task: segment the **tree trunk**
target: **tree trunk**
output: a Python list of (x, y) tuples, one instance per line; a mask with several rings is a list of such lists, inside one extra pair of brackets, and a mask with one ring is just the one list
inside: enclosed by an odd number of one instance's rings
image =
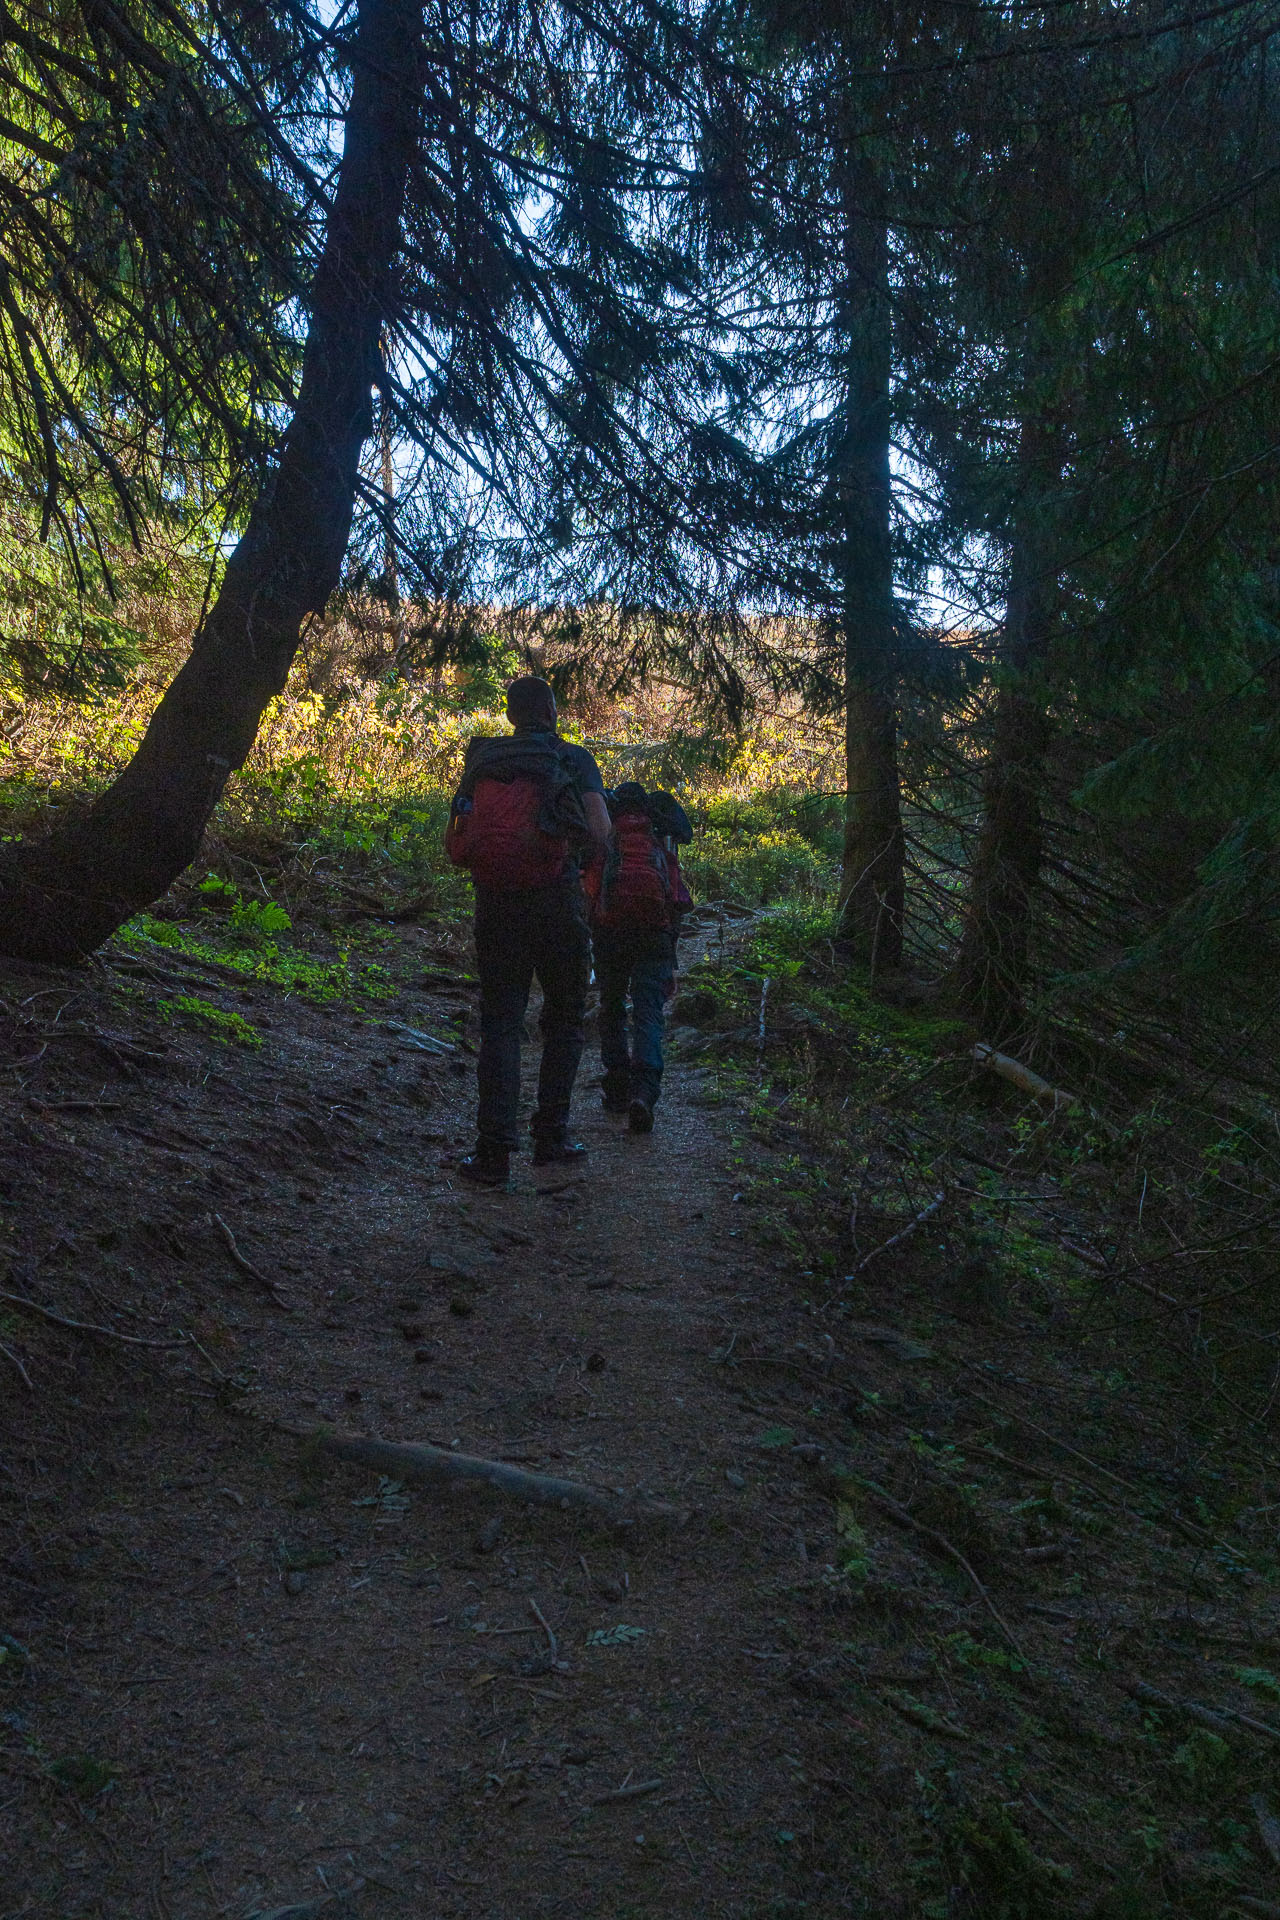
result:
[(418, 49), (422, 30), (420, 0), (361, 0), (341, 166), (313, 288), (298, 401), (275, 468), (254, 505), (245, 533), (228, 561), (221, 591), (183, 666), (159, 704), (133, 760), (86, 814), (41, 842), (19, 848), (0, 865), (0, 951), (20, 958), (66, 962), (94, 949), (130, 915), (163, 893), (197, 854), (206, 825), (231, 771), (244, 764), (268, 700), (283, 689), (307, 616), (321, 613), (338, 579), (349, 536), (361, 450), (372, 429), (372, 392), (419, 113)]
[(1020, 1024), (1028, 965), (1029, 933), (1042, 860), (1042, 802), (1050, 725), (1038, 679), (1049, 631), (1054, 593), (1038, 511), (1046, 486), (1050, 453), (1049, 438), (1040, 426), (1028, 424), (1023, 427), (1019, 461), (1019, 505), (1015, 519), (991, 747), (984, 774), (982, 820), (953, 985), (955, 999), (993, 1041), (1009, 1037)]
[(905, 897), (904, 847), (897, 754), (897, 652), (890, 523), (890, 380), (891, 350), (888, 234), (881, 188), (871, 165), (856, 155), (847, 162), (842, 177), (843, 285), (839, 319), (845, 354), (843, 416), (835, 479), (842, 548), (842, 592), (846, 717), (846, 819), (840, 895), (840, 933), (854, 959), (876, 971), (897, 966), (901, 961)]

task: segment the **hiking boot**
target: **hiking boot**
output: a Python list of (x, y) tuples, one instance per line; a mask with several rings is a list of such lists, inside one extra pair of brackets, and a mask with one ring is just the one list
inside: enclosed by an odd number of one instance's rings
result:
[(534, 1136), (532, 1157), (534, 1166), (541, 1166), (559, 1163), (577, 1163), (585, 1160), (590, 1155), (586, 1145), (563, 1136)]
[(635, 1134), (650, 1134), (654, 1126), (654, 1110), (651, 1104), (642, 1098), (638, 1097), (631, 1100), (628, 1109), (629, 1131)]
[(457, 1169), (459, 1176), (475, 1185), (495, 1187), (504, 1186), (509, 1178), (509, 1149), (489, 1141), (480, 1140), (471, 1154), (460, 1160)]
[(604, 1074), (601, 1083), (602, 1106), (605, 1112), (610, 1114), (623, 1115), (627, 1113), (629, 1104), (629, 1085), (628, 1076), (625, 1072), (618, 1074), (611, 1071)]

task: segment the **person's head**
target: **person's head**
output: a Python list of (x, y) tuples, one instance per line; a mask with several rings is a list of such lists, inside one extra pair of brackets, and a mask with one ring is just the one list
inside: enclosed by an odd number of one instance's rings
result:
[(506, 701), (506, 715), (514, 727), (532, 727), (554, 731), (557, 718), (557, 705), (552, 687), (546, 680), (534, 675), (525, 675), (514, 680), (507, 688)]

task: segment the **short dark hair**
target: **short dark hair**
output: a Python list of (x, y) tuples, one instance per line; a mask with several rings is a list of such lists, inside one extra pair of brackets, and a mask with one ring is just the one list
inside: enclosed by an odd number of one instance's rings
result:
[(558, 714), (553, 688), (544, 678), (527, 674), (516, 679), (507, 687), (506, 708), (508, 718), (516, 726), (545, 724), (553, 727)]

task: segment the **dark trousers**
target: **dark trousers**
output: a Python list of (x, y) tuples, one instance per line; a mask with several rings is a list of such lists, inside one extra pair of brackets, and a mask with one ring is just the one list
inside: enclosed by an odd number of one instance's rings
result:
[[(669, 943), (657, 944), (651, 939), (638, 945), (596, 938), (595, 963), (600, 995), (600, 1045), (606, 1095), (643, 1100), (651, 1106), (657, 1103), (664, 1067), (662, 1038), (665, 1006), (674, 979), (674, 962)], [(630, 1037), (628, 1033), (628, 997), (631, 1004)]]
[(536, 1135), (562, 1136), (568, 1122), (572, 1092), (583, 1046), (585, 1001), (590, 972), (590, 938), (584, 915), (580, 884), (575, 874), (572, 881), (516, 892), (476, 891), (475, 940), (481, 991), (481, 1041), (477, 1072), (479, 1097), (478, 1138), (509, 1150), (519, 1145), (518, 1118), (523, 1023), (533, 978), (537, 976), (544, 998), (541, 1026), (543, 1044), (538, 1087), (538, 1105), (531, 1124)]

